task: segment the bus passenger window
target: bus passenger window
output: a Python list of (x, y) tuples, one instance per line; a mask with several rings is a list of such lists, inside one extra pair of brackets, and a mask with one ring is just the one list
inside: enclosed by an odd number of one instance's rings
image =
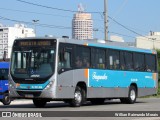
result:
[(75, 66), (78, 68), (82, 67), (82, 59), (78, 56), (77, 55), (75, 62)]
[(119, 58), (119, 51), (115, 50), (113, 50), (109, 49), (107, 52), (107, 67), (112, 70), (116, 70), (119, 69), (120, 65)]
[(74, 62), (75, 68), (89, 68), (90, 66), (90, 48), (89, 48), (82, 46), (76, 46), (75, 55), (75, 61)]
[(92, 57), (91, 62), (92, 60), (92, 67), (98, 69), (105, 69), (105, 57), (106, 59), (105, 54), (105, 50), (96, 48), (95, 48), (93, 49), (92, 50)]
[(146, 71), (149, 72), (156, 72), (157, 71), (156, 68), (157, 70), (156, 63), (156, 56), (148, 54), (145, 55)]
[(65, 52), (65, 56), (64, 54), (65, 60), (65, 68), (71, 68), (71, 54), (69, 52)]
[(129, 70), (133, 70), (133, 54), (130, 52), (125, 52), (125, 57), (126, 69)]
[(83, 60), (83, 67), (88, 67), (86, 68), (90, 67), (90, 65), (88, 61), (88, 58), (84, 57)]
[(145, 64), (144, 66), (145, 63), (144, 58), (144, 54), (140, 53), (134, 53), (134, 57), (133, 55), (134, 59), (134, 70), (137, 71), (144, 71), (145, 69)]

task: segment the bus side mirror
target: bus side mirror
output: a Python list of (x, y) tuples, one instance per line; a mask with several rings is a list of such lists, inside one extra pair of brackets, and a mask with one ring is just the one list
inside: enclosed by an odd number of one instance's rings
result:
[(3, 57), (3, 61), (6, 61), (6, 51), (4, 51)]

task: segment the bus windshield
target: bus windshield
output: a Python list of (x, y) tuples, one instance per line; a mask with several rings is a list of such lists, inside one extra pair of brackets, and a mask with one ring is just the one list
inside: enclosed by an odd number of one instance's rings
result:
[[(55, 55), (56, 45), (55, 43), (51, 45), (52, 44), (46, 45), (47, 44), (39, 46), (38, 43), (33, 46), (32, 44), (27, 44), (21, 43), (22, 46), (16, 44), (13, 48), (11, 64), (11, 75), (16, 78), (24, 78), (25, 80), (29, 79), (28, 80), (36, 79), (40, 80), (50, 76), (54, 73)], [(34, 43), (33, 41), (32, 43)]]

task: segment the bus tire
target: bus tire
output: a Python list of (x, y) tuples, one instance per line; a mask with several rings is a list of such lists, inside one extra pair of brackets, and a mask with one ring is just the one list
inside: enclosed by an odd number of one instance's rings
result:
[(35, 107), (40, 108), (44, 107), (45, 106), (47, 102), (45, 100), (41, 99), (33, 99), (33, 104), (34, 102)]
[(5, 93), (4, 96), (3, 100), (2, 98), (2, 103), (5, 105), (9, 105), (11, 102), (11, 98), (10, 98), (8, 93)]
[(85, 90), (81, 88), (78, 86), (77, 86), (75, 90), (74, 97), (70, 102), (70, 106), (75, 107), (80, 107), (83, 103), (85, 99)]
[(120, 99), (122, 103), (133, 104), (136, 102), (137, 95), (137, 91), (135, 87), (136, 86), (131, 85), (133, 86), (130, 86), (128, 96), (128, 98), (122, 98)]
[(127, 100), (127, 103), (132, 104), (134, 104), (136, 101), (137, 95), (137, 91), (135, 87), (134, 86), (130, 86), (129, 92), (129, 96)]

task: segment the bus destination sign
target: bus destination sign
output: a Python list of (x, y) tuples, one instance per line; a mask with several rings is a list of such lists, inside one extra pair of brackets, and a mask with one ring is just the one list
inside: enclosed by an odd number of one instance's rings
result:
[(22, 46), (50, 46), (51, 45), (51, 41), (18, 41), (19, 44), (17, 45)]

